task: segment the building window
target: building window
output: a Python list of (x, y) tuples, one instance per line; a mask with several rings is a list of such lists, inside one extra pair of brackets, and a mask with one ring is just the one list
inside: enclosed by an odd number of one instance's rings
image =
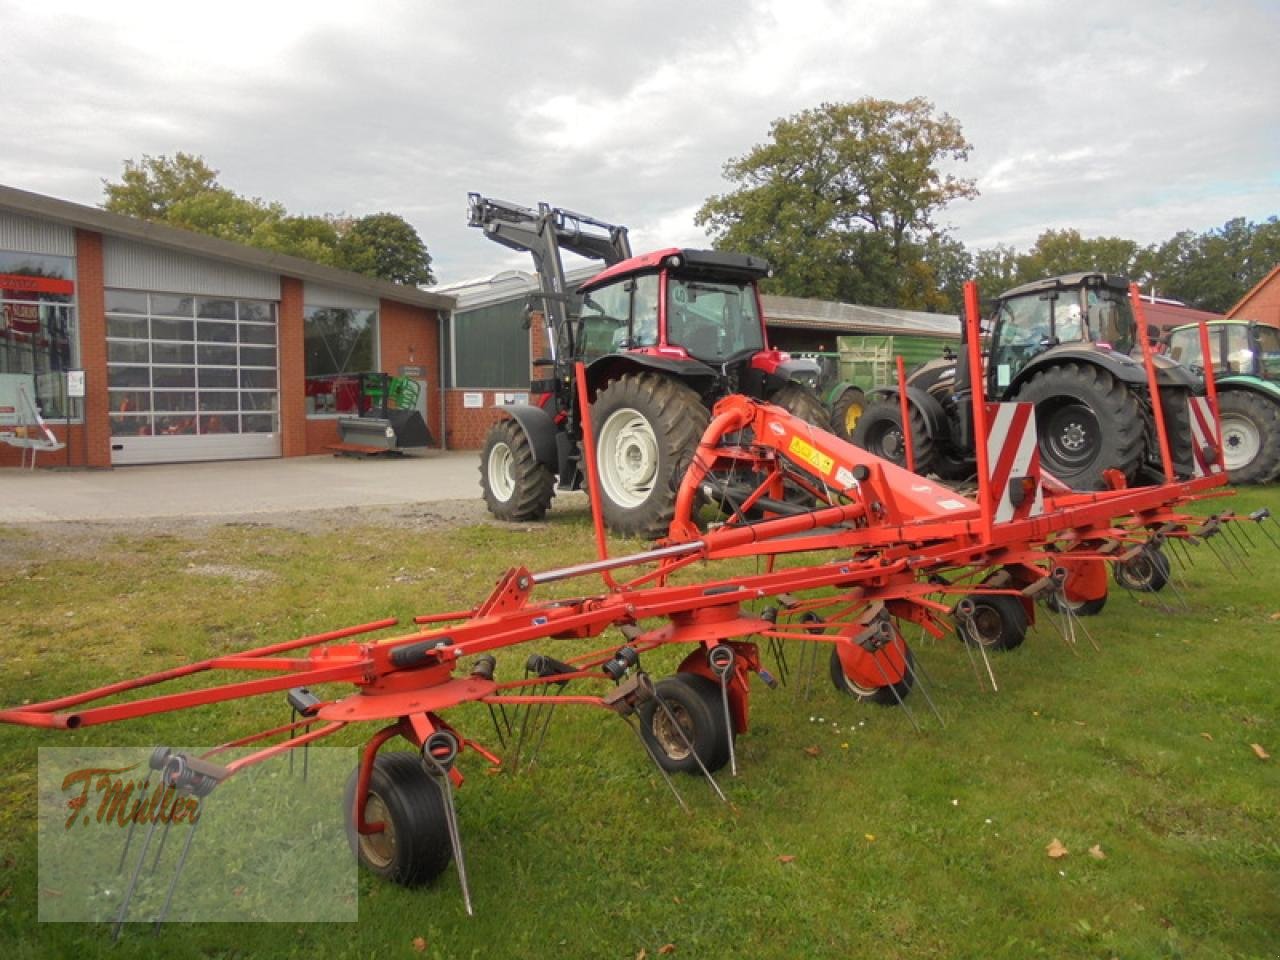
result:
[(451, 387), (462, 389), (503, 389), (528, 390), (530, 382), (530, 335), (525, 323), (525, 301), (521, 299), (477, 308), (454, 314), (451, 324)]
[(74, 258), (0, 251), (0, 373), (28, 376), (41, 414), (48, 419), (80, 419), (82, 415), (81, 401), (66, 397), (66, 370), (78, 367), (80, 354), (74, 295)]
[(357, 415), (360, 411), (360, 373), (377, 372), (377, 310), (328, 307), (305, 307), (304, 312), (306, 403), (307, 414), (312, 416)]
[(162, 436), (275, 433), (278, 429), (277, 312), (273, 302), (119, 290), (106, 290), (108, 382), (111, 432), (113, 436)]

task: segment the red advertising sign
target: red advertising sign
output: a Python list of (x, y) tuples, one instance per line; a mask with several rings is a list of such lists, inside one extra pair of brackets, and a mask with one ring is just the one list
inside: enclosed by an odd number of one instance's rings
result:
[(68, 296), (74, 294), (74, 282), (66, 279), (38, 276), (7, 274), (0, 274), (0, 295), (8, 297), (17, 294), (43, 293)]

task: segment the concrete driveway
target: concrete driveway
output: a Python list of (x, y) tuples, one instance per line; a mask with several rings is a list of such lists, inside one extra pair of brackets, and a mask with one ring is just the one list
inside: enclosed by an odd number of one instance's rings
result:
[(0, 469), (0, 524), (70, 521), (113, 521), (170, 517), (207, 517), (421, 503), (448, 500), (481, 500), (477, 450), (383, 458), (358, 459), (326, 455), (280, 459), (119, 467), (107, 470)]

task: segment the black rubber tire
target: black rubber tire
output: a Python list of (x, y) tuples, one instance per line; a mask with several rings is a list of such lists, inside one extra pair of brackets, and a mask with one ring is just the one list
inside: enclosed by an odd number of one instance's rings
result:
[[(675, 378), (648, 371), (627, 374), (605, 385), (590, 410), (596, 442), (603, 515), (607, 527), (616, 534), (653, 539), (667, 534), (674, 512), (675, 495), (685, 467), (709, 422), (709, 413), (694, 390)], [(635, 490), (628, 493), (628, 479), (617, 474), (624, 464), (635, 460), (628, 452), (638, 450), (635, 444), (619, 449), (617, 432), (624, 432), (627, 421), (636, 424), (641, 417), (652, 441), (652, 469), (635, 479)], [(640, 442), (647, 443), (650, 438), (645, 435)]]
[(1118, 469), (1132, 482), (1143, 463), (1146, 433), (1140, 404), (1132, 392), (1106, 370), (1089, 363), (1066, 362), (1037, 372), (1018, 391), (1014, 399), (1035, 404), (1040, 453), (1044, 468), (1060, 481), (1078, 490), (1103, 489), (1103, 471), (1109, 468)]
[[(896, 398), (876, 398), (865, 409), (855, 429), (852, 442), (876, 456), (901, 466), (906, 467), (906, 454), (899, 402)], [(923, 416), (912, 404), (909, 409), (916, 474), (924, 475), (932, 471), (935, 453), (933, 440)]]
[(546, 513), (554, 496), (554, 473), (537, 461), (524, 429), (513, 418), (505, 417), (492, 425), (486, 435), (481, 455), (480, 472), (483, 495), (490, 513), (499, 520), (517, 522), (541, 519)]
[[(1181, 479), (1190, 479), (1194, 472), (1194, 458), (1189, 403), (1192, 393), (1187, 387), (1160, 387), (1161, 403), (1168, 437), (1175, 476)], [(1158, 438), (1153, 426), (1152, 439), (1154, 459), (1162, 464)]]
[(857, 423), (866, 407), (866, 398), (862, 390), (855, 388), (849, 388), (844, 391), (832, 406), (831, 413), (832, 432), (843, 440), (851, 442)]
[(1248, 389), (1229, 389), (1219, 394), (1219, 411), (1222, 427), (1224, 449), (1222, 453), (1224, 465), (1228, 462), (1229, 454), (1233, 454), (1239, 435), (1233, 436), (1237, 429), (1245, 429), (1256, 432), (1258, 443), (1256, 455), (1234, 469), (1228, 468), (1229, 480), (1235, 484), (1261, 484), (1268, 483), (1280, 476), (1280, 405), (1261, 394)]
[(973, 616), (969, 622), (957, 621), (957, 633), (963, 641), (971, 646), (981, 645), (987, 649), (1009, 651), (1021, 646), (1025, 639), (1028, 627), (1028, 616), (1020, 599), (1012, 595), (1002, 594), (977, 594), (969, 597), (975, 608)]
[[(1106, 604), (1107, 595), (1100, 598), (1084, 601), (1066, 601), (1067, 607), (1077, 616), (1094, 616), (1100, 614)], [(1050, 610), (1059, 613), (1063, 613), (1063, 607), (1056, 594), (1050, 593), (1045, 601)]]
[(382, 820), (387, 826), (383, 833), (361, 836), (355, 830), (354, 805), (357, 771), (353, 771), (344, 789), (343, 810), (349, 844), (359, 863), (377, 876), (402, 886), (411, 887), (432, 883), (446, 868), (452, 857), (443, 798), (437, 785), (426, 771), (419, 755), (413, 752), (397, 751), (377, 754), (372, 768), (365, 819), (374, 822)]
[(845, 673), (836, 648), (833, 646), (829, 660), (830, 674), (833, 685), (837, 691), (860, 701), (868, 702), (883, 706), (897, 706), (907, 698), (914, 684), (915, 673), (914, 666), (914, 654), (904, 645), (908, 667), (899, 683), (870, 687), (863, 687), (850, 680)]
[(793, 381), (782, 386), (769, 397), (768, 402), (781, 407), (789, 413), (826, 432), (832, 432), (831, 417), (817, 393), (807, 386)]
[[(723, 710), (721, 690), (714, 682), (700, 675), (679, 673), (659, 681), (655, 686), (657, 694), (675, 717), (701, 762), (713, 774), (729, 761), (729, 744)], [(671, 720), (655, 699), (651, 698), (640, 705), (638, 710), (641, 735), (663, 770), (701, 775), (701, 769), (692, 753), (671, 727)]]
[(1171, 574), (1170, 561), (1163, 551), (1155, 547), (1149, 546), (1129, 560), (1115, 563), (1112, 568), (1113, 578), (1118, 585), (1126, 589), (1137, 592), (1158, 592), (1166, 586)]

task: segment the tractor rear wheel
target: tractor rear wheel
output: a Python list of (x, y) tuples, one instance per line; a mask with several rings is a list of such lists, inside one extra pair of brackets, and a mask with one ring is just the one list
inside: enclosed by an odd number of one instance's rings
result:
[(415, 752), (397, 751), (377, 755), (372, 768), (365, 812), (366, 823), (382, 822), (385, 826), (380, 833), (358, 834), (355, 823), (355, 795), (358, 771), (353, 771), (344, 789), (344, 816), (349, 842), (360, 864), (382, 878), (409, 887), (431, 883), (444, 871), (452, 857), (443, 798), (437, 785), (426, 771), (421, 758)]
[(1280, 472), (1280, 404), (1250, 390), (1234, 389), (1220, 393), (1219, 405), (1223, 442), (1223, 461), (1231, 482), (1238, 484), (1259, 484), (1271, 482)]
[(606, 384), (590, 409), (596, 440), (596, 458), (605, 524), (617, 534), (653, 539), (667, 534), (673, 515), (676, 494), (681, 478), (678, 471), (685, 465), (711, 418), (695, 392), (688, 385), (668, 376), (647, 371), (627, 374)]
[(865, 409), (866, 401), (864, 393), (856, 388), (850, 388), (844, 391), (832, 407), (831, 416), (833, 432), (842, 439), (851, 442), (857, 423)]
[(545, 515), (554, 495), (554, 474), (537, 460), (524, 429), (513, 418), (505, 417), (493, 425), (487, 433), (482, 451), (480, 469), (482, 490), (487, 507), (497, 519), (507, 521), (525, 521), (541, 519)]
[[(899, 403), (896, 398), (878, 398), (867, 406), (859, 419), (851, 441), (876, 456), (904, 467), (907, 462), (905, 440)], [(911, 436), (916, 474), (924, 475), (933, 468), (934, 445), (923, 416), (914, 405), (909, 406)]]
[(781, 407), (789, 413), (826, 432), (832, 432), (831, 418), (818, 395), (808, 387), (796, 382), (789, 382), (773, 393), (769, 398), (768, 402)]
[(1132, 481), (1142, 463), (1144, 451), (1144, 421), (1140, 405), (1128, 388), (1107, 371), (1092, 364), (1067, 362), (1037, 372), (1019, 390), (1014, 399), (1035, 404), (1040, 453), (1044, 468), (1056, 478), (1074, 489), (1085, 490), (1104, 488), (1103, 470), (1116, 468)]
[(655, 688), (656, 696), (644, 702), (639, 709), (640, 731), (645, 742), (661, 767), (670, 772), (700, 773), (699, 759), (711, 774), (723, 767), (729, 760), (728, 738), (731, 734), (725, 724), (720, 690), (713, 682), (700, 674), (679, 673), (658, 682)]

